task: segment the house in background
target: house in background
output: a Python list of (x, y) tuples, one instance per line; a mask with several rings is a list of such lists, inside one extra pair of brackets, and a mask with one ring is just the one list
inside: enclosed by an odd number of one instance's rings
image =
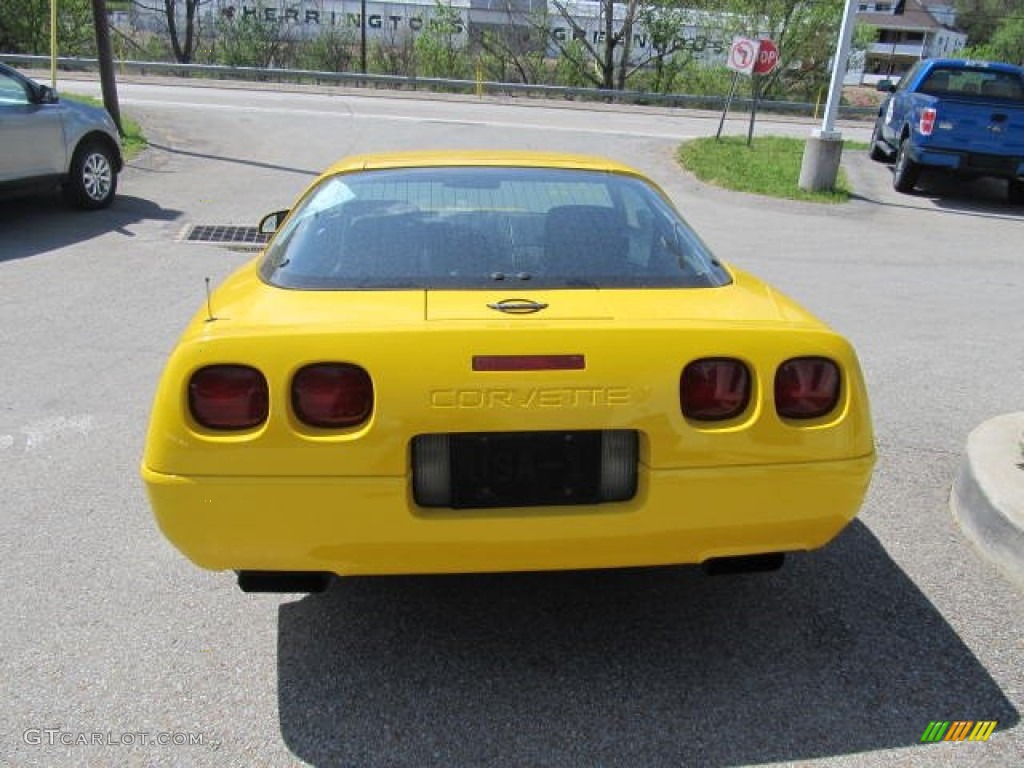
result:
[(897, 79), (919, 60), (924, 58), (952, 56), (966, 45), (967, 35), (955, 29), (956, 11), (953, 0), (894, 0), (890, 2), (859, 2), (856, 23), (872, 27), (878, 30), (877, 40), (850, 63), (850, 76), (846, 80), (872, 84), (886, 78)]

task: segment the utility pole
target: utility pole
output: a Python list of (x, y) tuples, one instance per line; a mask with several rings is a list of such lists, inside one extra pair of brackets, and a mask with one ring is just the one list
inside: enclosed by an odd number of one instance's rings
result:
[(367, 33), (366, 10), (366, 0), (361, 0), (360, 5), (360, 65), (362, 74), (367, 74)]
[(108, 19), (105, 0), (91, 0), (96, 40), (103, 100), (104, 105), (118, 129), (119, 133), (123, 136), (124, 132), (122, 127), (114, 71)]
[(842, 153), (842, 133), (834, 127), (838, 111), (846, 69), (846, 61), (850, 52), (855, 24), (856, 6), (854, 0), (846, 0), (833, 65), (829, 94), (821, 128), (813, 132), (806, 142), (798, 184), (800, 189), (808, 191), (834, 190)]

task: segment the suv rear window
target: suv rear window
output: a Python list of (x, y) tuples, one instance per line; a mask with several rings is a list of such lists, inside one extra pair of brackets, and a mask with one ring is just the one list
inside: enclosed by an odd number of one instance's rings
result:
[(986, 100), (994, 99), (1014, 101), (1024, 103), (1024, 81), (1020, 76), (1013, 73), (983, 68), (948, 68), (938, 67), (932, 71), (919, 90), (924, 93), (935, 96), (980, 97)]
[(265, 280), (279, 287), (320, 290), (367, 290), (437, 288), (487, 288), (501, 282), (528, 281), (532, 287), (701, 287), (727, 284), (731, 279), (689, 227), (655, 189), (637, 178), (605, 172), (541, 168), (478, 167), (434, 167), (352, 172), (326, 178), (304, 197), (270, 245), (261, 271)]

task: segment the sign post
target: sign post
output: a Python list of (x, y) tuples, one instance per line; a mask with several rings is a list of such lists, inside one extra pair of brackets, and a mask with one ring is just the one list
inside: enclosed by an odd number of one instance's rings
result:
[(716, 134), (716, 140), (720, 140), (725, 118), (732, 104), (740, 75), (750, 75), (756, 62), (758, 45), (757, 41), (742, 37), (735, 37), (732, 42), (727, 59), (727, 65), (734, 73), (729, 93), (725, 103)]
[(779, 51), (774, 42), (768, 39), (763, 39), (758, 41), (757, 55), (751, 72), (752, 82), (752, 95), (753, 99), (748, 130), (747, 147), (751, 145), (759, 98), (760, 84), (759, 76), (770, 74), (779, 64)]

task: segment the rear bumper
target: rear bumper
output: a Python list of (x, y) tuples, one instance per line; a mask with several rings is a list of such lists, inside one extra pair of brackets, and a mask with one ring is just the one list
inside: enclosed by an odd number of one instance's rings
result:
[(931, 149), (924, 146), (911, 149), (911, 159), (923, 166), (946, 169), (960, 173), (1011, 179), (1024, 178), (1024, 157), (995, 155), (949, 150)]
[(168, 539), (196, 564), (207, 569), (325, 571), (344, 575), (453, 573), (574, 569), (698, 563), (708, 558), (813, 549), (828, 543), (855, 516), (869, 484), (874, 454), (845, 461), (732, 468), (654, 471), (641, 467), (638, 494), (631, 501), (601, 506), (461, 511), (422, 509), (413, 504), (407, 477), (363, 478), (261, 478), (185, 477), (156, 473), (143, 466), (142, 473), (158, 523)]

